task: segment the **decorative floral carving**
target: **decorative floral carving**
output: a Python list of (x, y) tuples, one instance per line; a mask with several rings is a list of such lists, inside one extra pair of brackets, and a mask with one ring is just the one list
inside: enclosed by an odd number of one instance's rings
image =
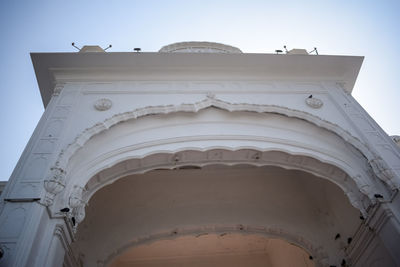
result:
[(49, 178), (44, 181), (44, 187), (46, 191), (46, 194), (43, 201), (42, 201), (44, 205), (48, 206), (52, 205), (55, 196), (63, 190), (65, 186), (65, 176), (66, 172), (61, 168), (57, 167), (53, 167), (49, 170), (51, 170), (51, 174)]
[(207, 98), (211, 99), (215, 99), (216, 97), (216, 96), (213, 92), (209, 92), (206, 94)]
[(322, 107), (323, 105), (323, 104), (322, 100), (319, 99), (311, 96), (307, 98), (306, 99), (305, 101), (308, 106), (314, 109), (318, 109)]
[(260, 152), (256, 152), (252, 154), (250, 158), (252, 160), (256, 160), (256, 161), (260, 160), (261, 156), (261, 153)]
[(98, 100), (97, 100), (94, 105), (95, 109), (99, 110), (100, 111), (105, 111), (111, 108), (112, 104), (112, 101), (109, 99), (103, 98)]
[(180, 160), (181, 162), (182, 155), (178, 154), (174, 154), (176, 155), (173, 155), (171, 160), (173, 164), (177, 164)]
[(76, 232), (78, 224), (83, 221), (83, 220), (85, 216), (85, 207), (87, 203), (83, 199), (83, 194), (87, 191), (83, 188), (77, 185), (75, 185), (73, 190), (69, 198), (69, 205), (72, 209), (72, 213), (71, 217), (73, 217), (73, 228), (74, 232)]
[[(81, 222), (84, 220), (85, 216), (85, 205), (83, 204), (79, 206), (78, 206), (75, 208), (74, 208), (72, 213), (75, 218), (76, 222), (76, 226)], [(74, 227), (75, 229), (77, 228), (75, 227)]]
[(74, 189), (69, 198), (69, 206), (72, 208), (76, 208), (82, 205), (85, 205), (85, 202), (82, 200), (83, 194), (85, 191), (85, 189), (79, 186), (75, 185), (74, 188)]

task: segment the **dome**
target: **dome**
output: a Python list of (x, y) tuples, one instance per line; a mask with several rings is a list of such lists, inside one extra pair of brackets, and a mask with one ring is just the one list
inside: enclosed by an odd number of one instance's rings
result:
[(177, 42), (179, 43), (175, 43), (162, 47), (159, 51), (159, 52), (163, 52), (184, 53), (241, 53), (243, 52), (239, 49), (235, 47), (219, 43), (209, 42)]

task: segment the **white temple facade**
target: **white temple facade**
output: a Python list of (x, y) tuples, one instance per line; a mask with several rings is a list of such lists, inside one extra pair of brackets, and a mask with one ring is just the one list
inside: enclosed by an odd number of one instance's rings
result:
[(61, 266), (69, 267), (186, 266), (374, 266), (400, 266), (400, 148), (377, 124), (351, 95), (363, 58), (354, 56), (309, 55), (299, 48), (286, 54), (259, 54), (243, 53), (237, 48), (221, 44), (204, 42), (185, 42), (165, 46), (158, 52), (107, 52), (96, 46), (86, 46), (76, 53), (35, 53), (31, 55), (45, 109), (44, 113), (1, 196), (0, 203), (0, 266), (26, 267)]

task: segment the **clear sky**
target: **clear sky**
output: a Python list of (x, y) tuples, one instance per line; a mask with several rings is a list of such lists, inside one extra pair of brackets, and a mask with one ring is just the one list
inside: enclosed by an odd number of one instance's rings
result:
[(189, 1), (151, 1), (147, 0), (135, 1), (107, 1), (15, 0), (0, 0), (0, 77), (1, 109), (0, 124), (2, 128), (0, 135), (0, 181), (8, 179), (44, 110), (29, 53), (34, 52), (72, 52), (71, 41), (80, 46), (87, 44), (99, 45), (105, 47), (109, 44), (114, 45), (109, 51), (131, 51), (135, 47), (141, 47), (143, 51), (158, 51), (162, 46), (179, 41), (210, 41), (223, 43), (238, 47), (244, 52), (272, 53), (286, 44), (290, 48), (305, 48), (310, 51), (316, 46), (321, 54), (366, 56), (354, 90), (353, 95), (367, 111), (389, 135), (400, 135), (400, 88), (399, 64), (400, 60), (400, 1), (341, 0), (297, 1), (290, 0), (278, 1), (221, 1), (217, 0)]

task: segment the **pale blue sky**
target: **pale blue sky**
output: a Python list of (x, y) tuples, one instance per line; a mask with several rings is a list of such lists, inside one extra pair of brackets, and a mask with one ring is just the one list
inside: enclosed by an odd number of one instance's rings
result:
[(72, 52), (71, 42), (75, 42), (80, 46), (87, 44), (95, 44), (105, 47), (110, 43), (114, 47), (108, 51), (131, 51), (135, 47), (141, 47), (143, 51), (156, 51), (164, 45), (180, 41), (208, 41), (219, 42), (235, 46), (246, 52), (271, 53), (285, 44), (290, 48), (306, 48), (311, 51), (316, 46), (321, 54), (346, 55), (359, 55), (365, 58), (353, 95), (389, 135), (400, 134), (399, 72), (400, 52), (400, 1), (354, 1), (348, 0), (320, 1), (217, 1), (145, 1), (84, 1), (38, 0), (34, 1), (0, 0), (0, 77), (1, 109), (0, 124), (2, 128), (0, 135), (0, 180), (8, 180), (43, 111), (42, 103), (29, 54), (31, 52)]

